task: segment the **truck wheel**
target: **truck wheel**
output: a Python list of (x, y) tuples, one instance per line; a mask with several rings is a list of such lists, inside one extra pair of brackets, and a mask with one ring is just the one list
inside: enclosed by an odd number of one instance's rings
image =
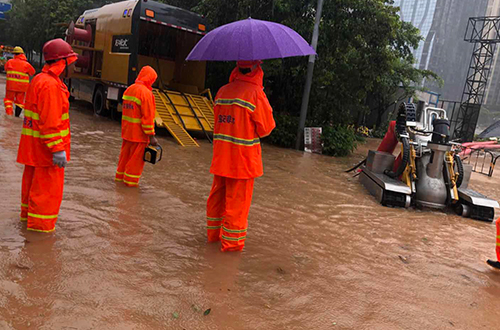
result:
[(113, 101), (111, 101), (109, 105), (110, 105), (110, 107), (109, 111), (111, 119), (121, 121), (121, 114), (118, 110), (118, 103)]
[(102, 86), (98, 86), (94, 94), (93, 102), (94, 112), (96, 115), (100, 116), (104, 116), (108, 115), (108, 110), (106, 107), (105, 99), (103, 90)]

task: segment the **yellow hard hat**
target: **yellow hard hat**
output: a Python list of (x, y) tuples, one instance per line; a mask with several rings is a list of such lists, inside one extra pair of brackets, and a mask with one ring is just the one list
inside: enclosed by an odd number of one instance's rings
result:
[(21, 47), (17, 46), (13, 49), (12, 53), (15, 54), (24, 54), (24, 50)]

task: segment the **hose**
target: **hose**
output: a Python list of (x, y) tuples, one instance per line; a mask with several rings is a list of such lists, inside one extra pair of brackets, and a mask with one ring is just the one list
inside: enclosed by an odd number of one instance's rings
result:
[(367, 160), (367, 158), (366, 158), (352, 168), (350, 169), (345, 171), (345, 173), (349, 173), (355, 170), (361, 166), (366, 164)]
[(391, 170), (385, 170), (383, 173), (392, 178), (397, 178), (401, 176), (406, 168), (410, 159), (410, 145), (408, 139), (404, 137), (400, 139), (403, 146), (402, 159), (402, 161), (400, 165), (395, 172)]
[(463, 181), (464, 175), (464, 170), (462, 161), (460, 157), (456, 154), (454, 156), (454, 161), (457, 166), (457, 168), (459, 175), (457, 179), (456, 185), (458, 189), (460, 187)]

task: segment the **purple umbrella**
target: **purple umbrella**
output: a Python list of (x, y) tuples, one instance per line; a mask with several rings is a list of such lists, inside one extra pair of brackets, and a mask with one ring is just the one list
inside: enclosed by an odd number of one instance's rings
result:
[(197, 61), (228, 61), (251, 60), (259, 60), (300, 56), (304, 56), (316, 54), (314, 50), (298, 33), (286, 26), (277, 23), (249, 18), (219, 27), (209, 33), (201, 39), (188, 56), (186, 60)]

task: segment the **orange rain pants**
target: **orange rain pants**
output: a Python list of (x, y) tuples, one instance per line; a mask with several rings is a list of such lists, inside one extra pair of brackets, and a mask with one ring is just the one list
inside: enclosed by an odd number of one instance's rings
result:
[(7, 115), (13, 115), (13, 111), (14, 105), (15, 105), (21, 108), (24, 108), (25, 100), (25, 92), (6, 91), (6, 96), (5, 94), (4, 102), (5, 108)]
[(248, 223), (248, 216), (251, 204), (254, 184), (254, 179), (233, 179), (215, 175), (211, 191), (207, 203), (207, 234), (209, 242), (213, 242), (222, 241), (222, 251), (241, 251), (244, 247), (244, 243), (246, 238)]
[(496, 240), (496, 249), (497, 261), (500, 261), (500, 217), (496, 222), (497, 233)]
[(55, 230), (55, 226), (63, 196), (64, 176), (64, 168), (59, 168), (55, 166), (47, 167), (37, 167), (26, 165), (24, 170), (22, 184), (21, 221), (27, 221), (27, 229), (32, 231), (43, 232), (51, 232)]
[(115, 181), (120, 182), (124, 182), (127, 186), (131, 187), (135, 187), (139, 185), (139, 182), (145, 163), (143, 159), (145, 150), (148, 144), (149, 143), (134, 142), (123, 140), (116, 174)]
[(14, 101), (12, 99), (4, 98), (4, 104), (5, 110), (7, 115), (12, 116), (13, 114), (13, 109)]

